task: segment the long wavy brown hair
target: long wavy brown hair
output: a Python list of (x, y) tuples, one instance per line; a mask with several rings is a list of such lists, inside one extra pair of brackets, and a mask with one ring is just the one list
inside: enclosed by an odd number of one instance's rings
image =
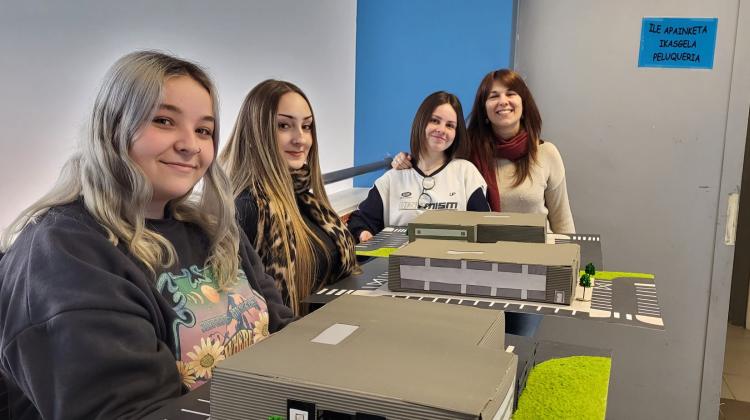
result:
[[(330, 254), (329, 250), (304, 222), (297, 204), (292, 179), (287, 162), (279, 150), (276, 137), (278, 104), (283, 95), (293, 92), (303, 97), (312, 111), (308, 98), (298, 86), (286, 81), (266, 80), (254, 87), (246, 96), (225, 149), (218, 158), (228, 173), (235, 198), (247, 189), (254, 189), (258, 184), (268, 198), (270, 214), (280, 220), (290, 220), (290, 225), (280, 224), (281, 234), (287, 238), (295, 238), (296, 252), (293, 259), (292, 240), (283, 240), (282, 258), (286, 260), (289, 274), (285, 279), (291, 307), (296, 313), (300, 313), (302, 299), (312, 293), (316, 275), (316, 261), (313, 246), (325, 254)], [(308, 155), (307, 164), (310, 170), (312, 194), (320, 203), (332, 209), (324, 187), (319, 161), (318, 139), (317, 139), (314, 114), (311, 132), (313, 141)], [(330, 261), (332, 255), (324, 255)]]

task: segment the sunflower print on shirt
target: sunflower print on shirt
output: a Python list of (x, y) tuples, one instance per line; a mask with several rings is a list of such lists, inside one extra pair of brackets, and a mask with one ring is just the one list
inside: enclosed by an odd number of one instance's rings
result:
[(163, 273), (157, 281), (157, 290), (170, 300), (177, 316), (171, 327), (173, 331), (176, 365), (183, 384), (190, 389), (195, 389), (211, 378), (213, 370), (219, 362), (261, 340), (268, 337), (268, 310), (264, 298), (249, 286), (245, 273), (240, 269), (237, 283), (229, 290), (219, 291), (218, 286), (210, 267), (200, 268), (195, 265), (182, 269), (180, 273)]

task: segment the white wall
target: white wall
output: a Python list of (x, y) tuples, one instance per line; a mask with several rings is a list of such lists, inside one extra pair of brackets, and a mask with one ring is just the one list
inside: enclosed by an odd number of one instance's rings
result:
[[(750, 49), (745, 35), (742, 46), (736, 42), (739, 1), (661, 0), (637, 0), (626, 2), (587, 0), (520, 0), (515, 65), (526, 76), (544, 118), (543, 137), (558, 145), (565, 161), (572, 208), (578, 231), (601, 234), (606, 269), (655, 273), (666, 330), (664, 347), (653, 357), (661, 359), (659, 380), (666, 384), (651, 396), (638, 386), (625, 390), (617, 381), (617, 360), (613, 362), (612, 390), (629, 397), (616, 400), (609, 413), (630, 413), (629, 418), (698, 418), (702, 398), (701, 418), (717, 418), (721, 363), (726, 322), (728, 286), (720, 281), (731, 275), (731, 261), (723, 257), (729, 252), (716, 238), (723, 225), (728, 185), (739, 184), (741, 156), (725, 155), (724, 151), (743, 150), (745, 130), (738, 129), (741, 119), (728, 120), (731, 90), (734, 106), (746, 115), (750, 90), (732, 90), (735, 53)], [(719, 17), (713, 70), (654, 69), (637, 67), (642, 17)], [(714, 321), (709, 325), (709, 301)], [(747, 53), (739, 56), (748, 63)], [(732, 170), (723, 174), (722, 167)]]
[[(2, 76), (0, 80), (0, 196), (0, 228), (6, 227), (16, 215), (50, 187), (83, 130), (101, 80), (109, 66), (120, 56), (137, 49), (161, 49), (198, 62), (208, 68), (218, 86), (221, 104), (221, 138), (226, 140), (245, 94), (257, 83), (267, 78), (287, 79), (299, 85), (309, 97), (316, 114), (323, 172), (353, 166), (355, 40), (356, 2), (347, 0), (318, 0), (310, 3), (288, 0), (224, 0), (213, 2), (190, 0), (149, 1), (79, 0), (74, 2), (9, 0), (0, 3), (0, 56)], [(332, 185), (328, 192), (351, 186), (351, 180)]]

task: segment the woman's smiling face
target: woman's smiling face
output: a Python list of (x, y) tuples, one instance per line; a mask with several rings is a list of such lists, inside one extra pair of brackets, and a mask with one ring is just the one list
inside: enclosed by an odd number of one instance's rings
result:
[(446, 103), (436, 107), (428, 121), (427, 125), (425, 129), (426, 139), (425, 151), (429, 153), (442, 153), (452, 145), (456, 135), (457, 121), (457, 116), (456, 112), (450, 104)]
[(164, 207), (169, 201), (183, 196), (188, 193), (204, 175), (214, 159), (214, 148), (213, 133), (215, 125), (211, 96), (204, 86), (188, 76), (174, 76), (164, 81), (163, 98), (158, 106), (152, 119), (139, 131), (129, 151), (129, 156), (141, 169), (151, 184), (153, 191), (152, 201), (147, 210), (147, 218), (162, 218)]
[(520, 123), (523, 113), (523, 106), (521, 97), (517, 92), (510, 90), (498, 81), (494, 81), (487, 99), (485, 102), (485, 108), (489, 122), (492, 126), (494, 132), (502, 138), (507, 139), (518, 133), (520, 129)]

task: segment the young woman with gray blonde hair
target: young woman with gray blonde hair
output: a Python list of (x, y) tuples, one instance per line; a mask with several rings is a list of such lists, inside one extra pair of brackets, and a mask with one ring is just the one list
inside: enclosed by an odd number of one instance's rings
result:
[[(218, 111), (215, 87), (205, 72), (198, 65), (158, 52), (144, 51), (127, 54), (112, 66), (95, 102), (88, 135), (81, 141), (80, 150), (66, 164), (55, 187), (24, 211), (3, 234), (1, 251), (8, 251), (0, 262), (0, 345), (0, 368), (8, 386), (12, 412), (24, 414), (25, 418), (102, 418), (141, 417), (209, 379), (215, 363), (278, 330), (294, 317), (284, 305), (271, 279), (264, 274), (258, 257), (236, 224), (228, 180), (214, 160), (218, 146)], [(191, 195), (199, 179), (204, 181), (198, 198)]]
[(254, 87), (246, 97), (227, 145), (220, 158), (226, 169), (233, 187), (240, 224), (260, 255), (267, 273), (273, 277), (286, 303), (299, 315), (307, 312), (302, 300), (323, 285), (331, 283), (350, 274), (357, 269), (353, 238), (332, 208), (324, 188), (318, 156), (318, 143), (313, 112), (306, 96), (298, 87), (288, 81), (266, 80)]

